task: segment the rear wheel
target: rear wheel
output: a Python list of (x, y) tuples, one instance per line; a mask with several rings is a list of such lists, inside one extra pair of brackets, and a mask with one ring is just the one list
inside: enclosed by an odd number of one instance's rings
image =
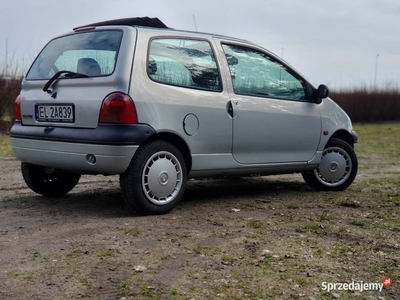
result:
[(323, 152), (320, 164), (313, 172), (302, 173), (304, 179), (307, 184), (316, 190), (323, 191), (340, 191), (345, 189), (354, 181), (358, 168), (358, 161), (353, 148), (348, 144), (342, 140), (333, 138), (327, 144)]
[(179, 150), (172, 144), (166, 141), (160, 140), (155, 140), (143, 146), (137, 151), (128, 168), (124, 173), (120, 175), (120, 185), (124, 200), (131, 209), (143, 214), (164, 214), (169, 212), (178, 204), (182, 197), (185, 189), (187, 175), (186, 164), (183, 156)]
[(78, 182), (81, 176), (80, 174), (71, 173), (60, 171), (55, 170), (52, 168), (38, 166), (22, 163), (21, 165), (21, 169), (24, 180), (30, 189), (39, 194), (50, 197), (54, 197), (63, 196), (74, 188)]

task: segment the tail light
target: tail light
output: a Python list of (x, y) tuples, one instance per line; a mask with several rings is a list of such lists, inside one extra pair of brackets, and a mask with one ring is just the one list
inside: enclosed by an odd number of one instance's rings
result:
[(22, 118), (21, 111), (21, 107), (20, 105), (21, 99), (20, 95), (18, 95), (15, 101), (14, 105), (15, 119), (17, 120), (21, 120)]
[(127, 94), (120, 92), (114, 92), (105, 97), (103, 101), (100, 113), (99, 122), (102, 123), (133, 124), (138, 123), (137, 112), (133, 100)]

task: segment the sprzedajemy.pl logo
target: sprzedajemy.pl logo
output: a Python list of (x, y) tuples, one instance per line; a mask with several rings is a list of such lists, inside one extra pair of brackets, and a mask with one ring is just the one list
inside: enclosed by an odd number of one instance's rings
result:
[(361, 281), (359, 282), (355, 281), (339, 283), (322, 282), (322, 290), (330, 292), (331, 291), (357, 291), (361, 292), (366, 291), (377, 291), (381, 292), (384, 286), (388, 287), (392, 285), (392, 280), (390, 277), (387, 277), (383, 278), (382, 283), (369, 283)]

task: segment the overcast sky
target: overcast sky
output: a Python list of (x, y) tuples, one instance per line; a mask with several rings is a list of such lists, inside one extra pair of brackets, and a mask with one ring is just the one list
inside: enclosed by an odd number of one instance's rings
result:
[(376, 61), (377, 63), (377, 82), (380, 87), (389, 84), (400, 87), (400, 0), (334, 0), (330, 1), (310, 0), (204, 0), (197, 1), (181, 0), (45, 0), (3, 0), (0, 12), (0, 71), (4, 70), (6, 54), (6, 40), (8, 40), (8, 58), (9, 64), (23, 67), (30, 64), (44, 45), (54, 36), (71, 31), (73, 27), (89, 23), (111, 19), (142, 16), (157, 17), (170, 27), (178, 29), (195, 30), (193, 15), (195, 15), (198, 31), (216, 33), (246, 39), (256, 43), (281, 56), (314, 84), (326, 83), (332, 88), (349, 87), (374, 84)]

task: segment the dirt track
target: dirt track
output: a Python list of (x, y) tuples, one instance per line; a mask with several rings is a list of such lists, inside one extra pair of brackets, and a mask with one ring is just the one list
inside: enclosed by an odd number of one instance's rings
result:
[[(119, 191), (118, 177), (84, 176), (76, 188), (67, 196), (57, 199), (44, 198), (31, 192), (22, 181), (17, 160), (9, 158), (0, 160), (0, 254), (0, 299), (242, 299), (299, 299), (331, 299), (331, 294), (320, 290), (320, 282), (346, 280), (353, 278), (376, 282), (388, 273), (398, 276), (400, 246), (397, 234), (389, 230), (383, 241), (369, 234), (359, 235), (361, 227), (348, 225), (350, 220), (369, 213), (371, 209), (358, 204), (364, 199), (358, 187), (346, 193), (314, 193), (302, 181), (300, 175), (222, 180), (189, 181), (187, 191), (181, 204), (168, 215), (144, 217), (130, 214), (126, 209)], [(385, 299), (400, 299), (399, 291), (392, 289), (387, 292)], [(379, 252), (362, 252), (361, 248), (373, 243), (379, 248)], [(345, 246), (343, 255), (333, 256), (324, 253), (336, 253), (334, 249), (339, 244)], [(358, 299), (377, 299), (379, 294), (371, 292)], [(385, 213), (393, 213), (393, 207), (386, 207)], [(321, 234), (327, 228), (331, 228), (333, 233)], [(307, 228), (317, 222), (321, 228)], [(365, 259), (369, 259), (371, 264), (365, 265)]]

